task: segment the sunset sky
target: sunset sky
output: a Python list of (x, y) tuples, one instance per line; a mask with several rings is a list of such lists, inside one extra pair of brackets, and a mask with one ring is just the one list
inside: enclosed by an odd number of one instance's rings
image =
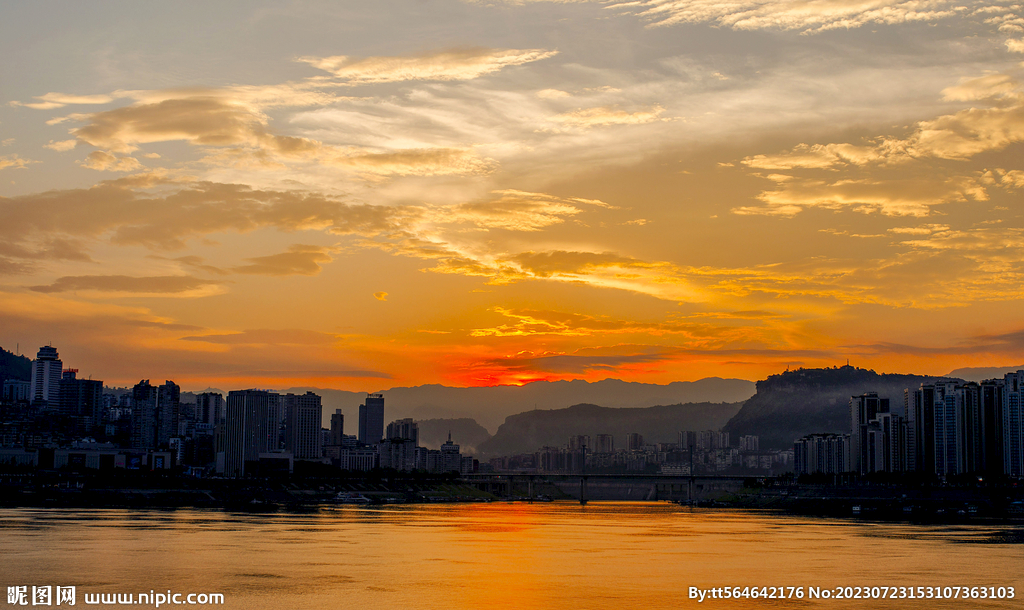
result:
[(52, 341), (66, 365), (113, 385), (172, 378), (185, 389), (312, 386), (368, 391), (427, 383), (463, 386), (520, 383), (536, 379), (620, 379), (658, 383), (714, 376), (754, 379), (789, 368), (852, 364), (882, 372), (942, 374), (958, 367), (1020, 365), (1024, 359), (1024, 6), (1008, 2), (921, 0), (638, 0), (377, 0), (370, 2), (6, 2), (0, 12), (0, 346), (30, 355)]

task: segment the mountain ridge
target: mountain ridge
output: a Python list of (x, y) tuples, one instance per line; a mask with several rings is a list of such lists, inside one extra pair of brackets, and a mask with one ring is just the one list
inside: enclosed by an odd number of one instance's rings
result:
[(799, 369), (778, 374), (757, 382), (757, 391), (722, 429), (736, 436), (758, 435), (761, 449), (789, 449), (795, 440), (805, 435), (815, 433), (850, 433), (849, 402), (851, 397), (876, 391), (880, 398), (889, 398), (891, 410), (902, 415), (904, 410), (904, 391), (945, 377), (896, 374), (878, 374), (872, 370), (856, 368), (848, 365), (829, 369)]
[(570, 436), (589, 435), (594, 443), (598, 434), (612, 434), (615, 447), (624, 447), (627, 433), (640, 433), (646, 443), (677, 443), (679, 431), (718, 429), (740, 409), (741, 403), (719, 403), (703, 402), (631, 408), (612, 408), (586, 403), (579, 403), (562, 409), (550, 410), (537, 409), (509, 416), (492, 438), (480, 444), (478, 448), (482, 456), (509, 455), (520, 453), (531, 453), (544, 446), (560, 447), (567, 444)]
[[(635, 408), (656, 405), (705, 402), (726, 403), (741, 402), (755, 393), (755, 383), (746, 380), (711, 377), (695, 381), (675, 382), (667, 384), (649, 384), (612, 379), (590, 382), (582, 380), (562, 381), (538, 381), (520, 386), (456, 387), (433, 384), (410, 387), (399, 387), (381, 391), (385, 399), (385, 423), (407, 417), (419, 420), (472, 418), (493, 434), (508, 416), (524, 412), (534, 408), (544, 410), (559, 409), (570, 405), (589, 402), (612, 408)], [(285, 392), (314, 391), (323, 397), (325, 426), (336, 409), (341, 408), (347, 422), (357, 422), (358, 408), (367, 393), (301, 386), (279, 390)], [(354, 430), (353, 426), (346, 424), (346, 432)]]
[(0, 348), (0, 383), (6, 379), (27, 381), (31, 381), (31, 359), (23, 355), (17, 355), (1, 347)]

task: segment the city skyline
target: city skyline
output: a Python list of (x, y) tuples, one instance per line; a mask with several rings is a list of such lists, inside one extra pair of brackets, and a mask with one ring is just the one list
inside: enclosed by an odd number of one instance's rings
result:
[(655, 384), (715, 377), (755, 380), (785, 369), (853, 363), (877, 371), (941, 375), (962, 367), (1016, 367), (1024, 362), (1024, 322), (1019, 314), (1024, 250), (1021, 191), (1024, 186), (1024, 19), (1010, 2), (668, 2), (438, 0), (424, 3), (179, 4), (173, 7), (40, 3), (2, 8), (0, 137), (0, 345), (29, 355), (52, 341), (67, 363), (90, 363), (85, 373), (122, 387), (157, 373), (187, 388), (312, 387), (367, 391), (432, 384), (467, 387), (566, 379), (621, 379)]
[[(506, 419), (505, 438), (546, 427), (536, 451), (521, 452), (529, 440), (510, 451), (491, 450), (486, 472), (517, 471), (605, 474), (627, 471), (675, 476), (724, 471), (767, 474), (792, 468), (796, 475), (812, 475), (937, 477), (944, 485), (950, 478), (1019, 477), (1024, 470), (1022, 453), (1021, 390), (1024, 370), (979, 383), (960, 379), (881, 375), (847, 365), (832, 369), (798, 370), (770, 377), (757, 385), (757, 393), (717, 429), (702, 427), (693, 409), (717, 405), (676, 405), (670, 429), (680, 429), (670, 442), (665, 442), (665, 419), (652, 426), (641, 413), (666, 412), (666, 407), (628, 409), (634, 416), (626, 422), (586, 417), (605, 408), (581, 403), (562, 411), (575, 413), (569, 430), (555, 419), (522, 421), (539, 413), (537, 409)], [(57, 348), (43, 345), (32, 363), (30, 381), (23, 369), (2, 383), (3, 443), (0, 456), (15, 464), (52, 467), (181, 469), (189, 476), (216, 474), (236, 478), (294, 471), (296, 461), (302, 468), (337, 467), (342, 471), (384, 469), (408, 471), (477, 473), (481, 468), (476, 456), (461, 456), (459, 444), (452, 442), (452, 424), (474, 420), (435, 420), (424, 424), (448, 424), (447, 439), (438, 449), (420, 446), (419, 418), (386, 418), (383, 394), (367, 394), (359, 407), (357, 435), (344, 435), (342, 408), (334, 409), (325, 428), (323, 396), (310, 391), (284, 394), (265, 390), (231, 390), (227, 395), (202, 393), (187, 401), (173, 380), (156, 387), (144, 378), (127, 394), (106, 393), (102, 381), (77, 379), (78, 368), (63, 368)], [(805, 411), (799, 418), (819, 422), (820, 432), (805, 433), (809, 426), (788, 429), (794, 448), (781, 450), (775, 438), (762, 448), (759, 434), (743, 434), (744, 429), (772, 431), (756, 424), (759, 398), (763, 406), (773, 390), (787, 394), (784, 411), (801, 414), (800, 386), (819, 391), (812, 403), (836, 405), (829, 393), (849, 394), (854, 380), (874, 390), (849, 397), (849, 433), (841, 433), (843, 415), (826, 426)], [(884, 397), (877, 392), (894, 381), (902, 386), (902, 407), (893, 404), (893, 388)], [(51, 371), (61, 372), (58, 387), (49, 389), (46, 382)], [(551, 438), (568, 433), (568, 444), (552, 443)], [(615, 449), (614, 436), (625, 433), (625, 445)], [(580, 484), (581, 502), (586, 503), (586, 485)], [(772, 413), (781, 422), (788, 418), (783, 411)], [(5, 361), (0, 373), (16, 371)], [(653, 430), (659, 441), (644, 436)]]

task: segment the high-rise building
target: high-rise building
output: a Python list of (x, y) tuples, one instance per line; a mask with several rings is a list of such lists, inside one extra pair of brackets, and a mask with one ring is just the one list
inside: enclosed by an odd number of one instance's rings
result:
[(330, 440), (329, 445), (339, 447), (343, 445), (344, 429), (344, 417), (341, 409), (336, 409), (334, 414), (331, 415)]
[(295, 459), (318, 459), (322, 457), (322, 437), (321, 433), (322, 411), (322, 400), (320, 396), (308, 390), (304, 395), (287, 394), (281, 397), (280, 401), (284, 406), (286, 418), (285, 450), (290, 451)]
[(101, 425), (103, 412), (103, 382), (99, 380), (83, 379), (77, 379), (77, 369), (69, 369), (64, 372), (59, 385), (59, 407), (61, 415), (72, 418), (76, 434), (82, 435), (91, 433)]
[(850, 470), (849, 458), (850, 452), (850, 435), (840, 434), (811, 434), (803, 437), (795, 442), (793, 451), (794, 459), (794, 471), (797, 475), (818, 473), (831, 474), (840, 474)]
[[(731, 445), (730, 438), (730, 433), (721, 431), (709, 430), (699, 432), (695, 432), (692, 438), (696, 443), (696, 449), (699, 451), (708, 451), (728, 449)], [(685, 442), (690, 438), (680, 438)]]
[(700, 437), (699, 433), (695, 431), (680, 431), (678, 434), (678, 445), (680, 450), (685, 451), (693, 451), (697, 449)]
[(195, 421), (198, 423), (203, 423), (216, 426), (217, 424), (222, 423), (225, 417), (225, 407), (224, 398), (220, 393), (206, 392), (196, 394)]
[(180, 401), (180, 388), (170, 380), (159, 386), (152, 386), (148, 380), (143, 380), (132, 389), (132, 447), (144, 449), (163, 449), (168, 447), (171, 438), (177, 436), (178, 432)]
[(358, 439), (361, 444), (376, 445), (384, 436), (384, 398), (382, 394), (368, 394), (363, 404), (359, 407)]
[(460, 445), (454, 443), (451, 438), (451, 433), (449, 432), (447, 440), (440, 448), (440, 462), (437, 467), (440, 472), (460, 471), (462, 464), (462, 458), (460, 450)]
[(985, 380), (981, 384), (948, 379), (921, 385), (919, 389), (906, 392), (907, 418), (907, 470), (940, 476), (974, 473), (990, 475), (1024, 473), (1024, 457), (1021, 452), (1023, 430), (1020, 412), (1020, 386), (1024, 375), (1023, 371), (1005, 375), (1004, 379)]
[(990, 475), (1002, 474), (1004, 465), (1003, 454), (1003, 417), (1005, 380), (993, 380), (983, 381), (980, 385), (980, 416), (983, 433), (981, 470)]
[(44, 346), (39, 349), (36, 359), (32, 362), (31, 377), (31, 401), (43, 401), (57, 405), (60, 397), (59, 383), (62, 377), (62, 362), (56, 349), (51, 346)]
[(881, 472), (896, 473), (906, 471), (906, 425), (903, 417), (891, 412), (880, 412), (866, 425), (861, 428), (864, 439), (864, 451), (862, 455), (861, 473)]
[(628, 433), (626, 440), (627, 447), (627, 451), (638, 451), (642, 449), (643, 445), (643, 437), (638, 433)]
[(392, 468), (403, 471), (410, 471), (417, 468), (417, 458), (422, 452), (417, 452), (418, 438), (418, 426), (412, 418), (405, 418), (388, 424), (385, 437), (379, 444), (380, 468)]
[(260, 453), (265, 453), (277, 449), (276, 411), (279, 404), (278, 395), (266, 390), (249, 389), (230, 391), (227, 398), (224, 443), (224, 475), (231, 477), (245, 477), (252, 463), (258, 462)]
[(4, 379), (3, 386), (2, 400), (10, 402), (18, 402), (31, 401), (32, 397), (31, 390), (32, 386), (31, 382), (27, 381), (11, 379)]
[(1007, 475), (1018, 477), (1024, 476), (1024, 369), (1016, 372), (1006, 374), (1004, 378), (1002, 424), (1003, 466), (1003, 472)]
[(589, 435), (574, 435), (569, 438), (568, 447), (570, 451), (581, 451), (585, 449), (593, 453), (593, 448), (591, 445), (591, 440)]
[(862, 474), (867, 472), (868, 439), (867, 430), (869, 423), (876, 419), (877, 413), (889, 413), (889, 399), (880, 399), (876, 393), (873, 392), (851, 397), (849, 404), (850, 413), (851, 437), (850, 466), (853, 471)]
[(610, 454), (614, 452), (614, 446), (613, 435), (609, 434), (598, 434), (596, 437), (596, 443), (592, 453)]
[(970, 473), (983, 472), (985, 456), (984, 437), (985, 433), (981, 399), (981, 389), (980, 384), (973, 382), (968, 382), (956, 387), (955, 391), (961, 404), (958, 423), (961, 429), (960, 436), (962, 444), (960, 463), (963, 472)]
[(964, 447), (964, 409), (963, 394), (956, 391), (956, 383), (937, 384), (936, 399), (934, 410), (934, 431), (932, 437), (934, 445), (935, 460), (934, 473), (941, 476), (955, 475), (965, 472)]
[(418, 425), (412, 418), (404, 418), (406, 419), (397, 420), (388, 424), (386, 432), (386, 439), (410, 440), (418, 444)]
[[(909, 438), (910, 450), (907, 452), (913, 454), (913, 459), (908, 458), (908, 465), (913, 465), (914, 471), (925, 474), (935, 474), (935, 446), (933, 438), (935, 423), (935, 407), (936, 399), (942, 397), (936, 395), (936, 384), (921, 384), (918, 390), (914, 390), (910, 399), (908, 389), (907, 410), (908, 426), (910, 430)], [(943, 391), (945, 386), (939, 386), (939, 393)]]

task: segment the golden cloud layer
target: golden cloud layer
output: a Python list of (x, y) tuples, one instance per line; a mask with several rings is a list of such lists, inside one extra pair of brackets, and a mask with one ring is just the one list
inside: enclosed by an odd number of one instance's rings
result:
[(991, 176), (961, 175), (954, 170), (936, 178), (935, 165), (926, 159), (962, 161), (986, 152), (999, 151), (1024, 140), (1024, 100), (1019, 81), (1006, 74), (993, 74), (965, 80), (943, 91), (945, 99), (953, 101), (988, 101), (992, 106), (985, 108), (971, 108), (930, 120), (921, 121), (907, 138), (878, 137), (872, 145), (856, 145), (848, 143), (801, 144), (787, 152), (748, 156), (741, 161), (746, 167), (779, 171), (822, 170), (845, 173), (843, 178), (810, 178), (806, 172), (763, 176), (776, 183), (776, 189), (762, 192), (758, 197), (765, 206), (736, 206), (733, 213), (793, 216), (805, 209), (813, 207), (836, 209), (851, 207), (861, 211), (878, 211), (887, 215), (927, 216), (934, 206), (954, 202), (989, 200), (985, 185), (1012, 188), (1015, 182), (1013, 177), (995, 179)]

